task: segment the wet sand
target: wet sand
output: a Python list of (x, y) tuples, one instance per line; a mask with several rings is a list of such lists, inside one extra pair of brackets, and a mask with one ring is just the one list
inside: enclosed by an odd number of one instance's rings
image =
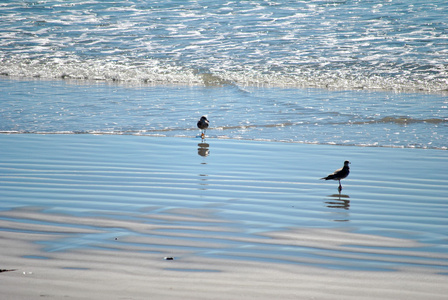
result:
[[(138, 136), (76, 135), (0, 135), (2, 147), (0, 189), (2, 208), (0, 212), (0, 252), (2, 257), (1, 274), (0, 294), (7, 299), (32, 299), (41, 297), (88, 299), (285, 299), (444, 299), (448, 293), (448, 252), (446, 248), (448, 216), (446, 168), (448, 157), (447, 151), (431, 150), (349, 147), (213, 139), (159, 138)], [(340, 167), (345, 159), (351, 160), (351, 174), (344, 180), (342, 194), (337, 193), (337, 182), (318, 179)]]

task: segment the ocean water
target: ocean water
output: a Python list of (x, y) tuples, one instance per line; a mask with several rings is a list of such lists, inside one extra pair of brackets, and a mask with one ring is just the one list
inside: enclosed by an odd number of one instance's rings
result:
[(208, 115), (211, 123), (210, 137), (216, 137), (312, 143), (447, 149), (448, 119), (448, 66), (448, 4), (444, 1), (279, 1), (116, 1), (112, 2), (92, 1), (67, 2), (63, 1), (13, 1), (0, 4), (0, 90), (2, 95), (0, 109), (0, 131), (4, 133), (87, 133), (138, 134), (172, 136), (196, 136), (195, 123), (202, 113)]
[(256, 85), (390, 90), (399, 91), (447, 92), (448, 36), (448, 4), (444, 0), (434, 1), (415, 0), (407, 1), (155, 1), (132, 1), (99, 1), (10, 1), (0, 4), (0, 73), (4, 75), (47, 78), (67, 78), (146, 83), (156, 83)]

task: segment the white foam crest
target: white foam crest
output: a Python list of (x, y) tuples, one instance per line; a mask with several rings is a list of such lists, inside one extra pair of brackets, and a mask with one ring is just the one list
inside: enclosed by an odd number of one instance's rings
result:
[[(413, 76), (411, 72), (408, 77), (401, 76), (397, 77), (371, 74), (365, 76), (362, 69), (358, 71), (340, 69), (336, 70), (324, 69), (328, 62), (323, 61), (318, 63), (324, 67), (321, 71), (313, 67), (301, 66), (285, 70), (280, 64), (278, 70), (274, 70), (267, 68), (260, 69), (253, 66), (235, 66), (233, 61), (227, 60), (219, 67), (209, 68), (200, 68), (200, 73), (195, 69), (163, 63), (157, 60), (148, 60), (137, 62), (130, 60), (119, 61), (99, 59), (95, 60), (81, 60), (76, 57), (57, 57), (53, 58), (44, 58), (40, 60), (19, 58), (15, 59), (4, 59), (0, 69), (0, 74), (14, 77), (75, 79), (109, 81), (130, 83), (175, 84), (189, 85), (232, 84), (243, 86), (261, 86), (302, 88), (307, 87), (334, 89), (350, 89), (387, 90), (401, 92), (447, 93), (447, 79), (431, 73), (428, 78)], [(383, 65), (380, 55), (366, 58), (374, 64)], [(384, 74), (389, 73), (393, 75), (395, 71), (386, 64)], [(270, 60), (271, 66), (278, 63), (274, 60)], [(438, 71), (445, 66), (434, 67)], [(194, 49), (199, 46), (190, 46)], [(111, 53), (116, 52), (112, 48)], [(261, 49), (258, 53), (262, 55)]]
[(23, 61), (6, 61), (0, 68), (0, 74), (17, 77), (40, 78), (47, 78), (51, 79), (55, 78), (72, 79), (131, 82), (142, 83), (164, 83), (197, 84), (201, 81), (194, 75), (192, 71), (187, 71), (182, 68), (169, 65), (162, 65), (154, 61), (149, 61), (137, 65), (120, 62), (101, 60), (79, 61), (75, 58), (69, 61), (59, 58), (49, 60), (45, 59), (41, 62), (37, 64), (35, 60)]

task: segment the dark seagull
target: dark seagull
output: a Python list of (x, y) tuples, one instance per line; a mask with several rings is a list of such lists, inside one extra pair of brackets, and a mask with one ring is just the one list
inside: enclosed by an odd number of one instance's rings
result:
[(205, 137), (205, 132), (209, 125), (209, 122), (206, 116), (202, 116), (198, 122), (197, 123), (197, 127), (202, 130), (201, 137), (203, 140)]
[(339, 169), (325, 177), (324, 177), (320, 179), (331, 180), (337, 180), (339, 181), (339, 185), (338, 189), (339, 193), (340, 193), (342, 189), (341, 180), (345, 178), (349, 175), (350, 171), (349, 165), (350, 163), (349, 161), (345, 161), (343, 167)]

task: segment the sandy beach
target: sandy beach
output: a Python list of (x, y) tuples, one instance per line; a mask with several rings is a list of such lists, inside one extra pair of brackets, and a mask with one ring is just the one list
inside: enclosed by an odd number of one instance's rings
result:
[[(52, 238), (44, 234), (22, 234), (2, 232), (2, 256), (8, 265), (18, 267), (16, 271), (2, 273), (1, 295), (7, 299), (33, 299), (44, 297), (59, 299), (65, 298), (82, 299), (274, 299), (444, 299), (448, 291), (446, 275), (437, 275), (418, 270), (405, 270), (393, 272), (376, 272), (336, 270), (295, 265), (225, 259), (213, 259), (190, 256), (170, 261), (164, 260), (162, 253), (146, 253), (137, 248), (117, 251), (109, 251), (97, 249), (42, 254), (41, 249), (32, 243), (36, 239)], [(45, 255), (45, 258), (29, 257), (31, 255)], [(320, 240), (325, 244), (325, 236)]]
[[(158, 138), (143, 136), (88, 135), (21, 135), (0, 135), (3, 148), (0, 164), (2, 208), (0, 214), (2, 269), (0, 292), (6, 299), (34, 299), (39, 297), (85, 299), (312, 299), (444, 299), (448, 291), (448, 254), (446, 246), (447, 204), (447, 182), (443, 175), (448, 157), (445, 150), (431, 150), (330, 146), (236, 140), (176, 138)], [(344, 181), (341, 196), (337, 192), (337, 182), (320, 181), (319, 178), (340, 167), (345, 159), (351, 160), (352, 173)]]

